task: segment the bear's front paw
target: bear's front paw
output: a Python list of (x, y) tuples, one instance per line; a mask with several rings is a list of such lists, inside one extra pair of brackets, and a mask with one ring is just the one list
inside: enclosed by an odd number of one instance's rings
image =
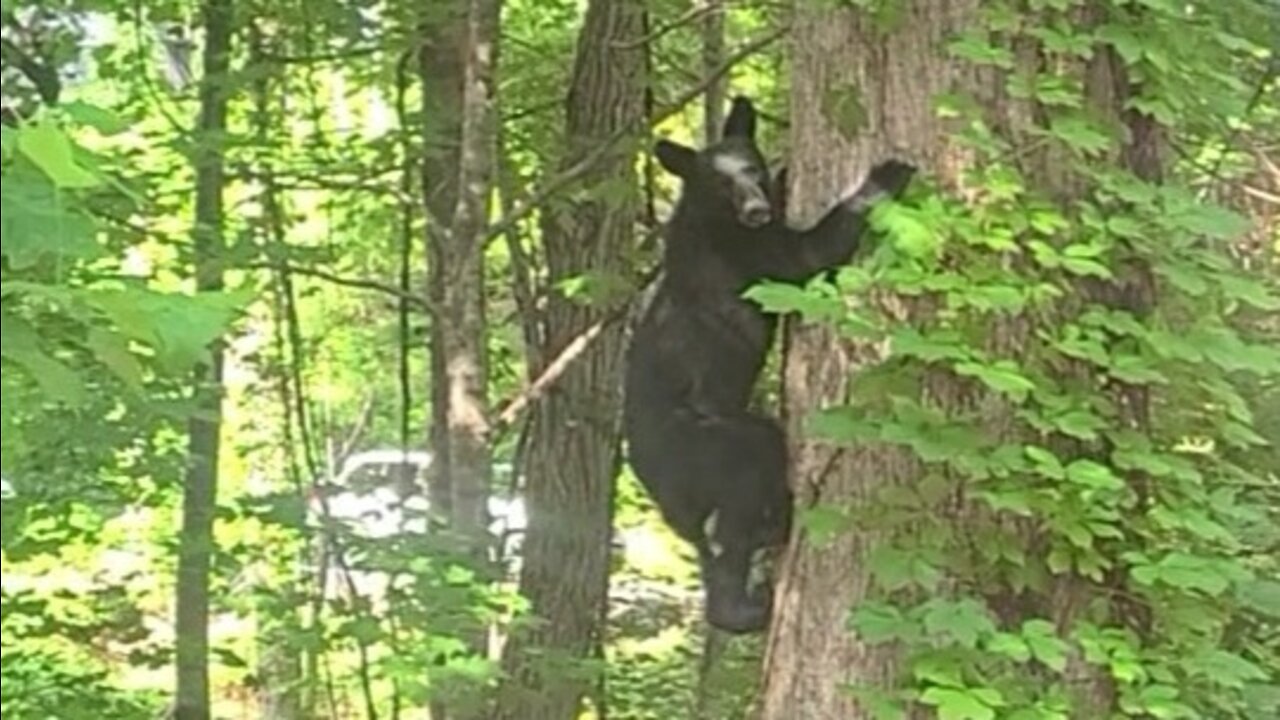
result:
[(913, 165), (896, 159), (891, 159), (875, 166), (869, 176), (870, 184), (874, 185), (879, 192), (889, 196), (896, 196), (904, 190), (911, 180), (917, 170)]

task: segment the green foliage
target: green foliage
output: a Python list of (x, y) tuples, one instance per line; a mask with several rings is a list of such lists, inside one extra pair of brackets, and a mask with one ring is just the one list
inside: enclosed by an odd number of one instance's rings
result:
[[(767, 308), (829, 325), (849, 339), (885, 343), (888, 357), (853, 380), (848, 403), (823, 409), (810, 419), (809, 431), (830, 442), (904, 452), (917, 466), (912, 485), (881, 487), (869, 508), (819, 504), (801, 517), (816, 544), (846, 532), (870, 532), (880, 539), (866, 558), (874, 592), (850, 614), (850, 629), (866, 643), (897, 648), (908, 670), (898, 685), (849, 687), (877, 717), (900, 718), (923, 706), (943, 719), (1068, 718), (1100, 711), (1073, 684), (1085, 673), (1116, 688), (1109, 717), (1261, 718), (1273, 715), (1280, 681), (1280, 627), (1276, 621), (1280, 567), (1274, 555), (1280, 522), (1275, 426), (1259, 424), (1271, 401), (1257, 391), (1280, 384), (1280, 345), (1271, 322), (1280, 299), (1275, 276), (1233, 262), (1228, 246), (1252, 227), (1247, 217), (1205, 200), (1191, 185), (1207, 182), (1202, 165), (1176, 165), (1163, 183), (1149, 182), (1115, 160), (1130, 131), (1088, 97), (1079, 64), (1114, 49), (1139, 90), (1128, 107), (1168, 126), (1169, 143), (1222, 143), (1229, 126), (1241, 125), (1255, 89), (1239, 78), (1259, 76), (1269, 61), (1263, 29), (1280, 26), (1274, 10), (1255, 28), (1239, 23), (1237, 13), (1263, 13), (1258, 3), (1106, 3), (1095, 21), (1080, 23), (1075, 2), (1033, 2), (1034, 12), (1003, 3), (984, 4), (984, 23), (948, 45), (958, 63), (1006, 72), (1010, 97), (1035, 105), (1040, 118), (1014, 146), (987, 121), (979, 101), (956, 93), (937, 100), (939, 115), (967, 120), (954, 139), (977, 158), (963, 178), (964, 201), (937, 190), (880, 209), (872, 220), (887, 239), (870, 262), (803, 289), (764, 284), (748, 294)], [(1043, 153), (1061, 159), (1053, 178), (1039, 177), (1019, 156)], [(888, 293), (916, 311), (904, 325), (901, 311), (850, 299)], [(1154, 306), (1121, 289), (1141, 281), (1146, 266), (1156, 289)], [(1041, 72), (1020, 66), (1013, 49), (1031, 47), (1046, 61)], [(1274, 114), (1273, 96), (1251, 111)]]
[(0, 710), (5, 717), (20, 720), (33, 720), (49, 718), (101, 718), (105, 720), (144, 720), (155, 717), (162, 709), (162, 702), (152, 693), (130, 692), (114, 689), (105, 671), (86, 660), (69, 658), (56, 654), (11, 650), (7, 648), (0, 662), (0, 674), (5, 684), (5, 692), (0, 698)]

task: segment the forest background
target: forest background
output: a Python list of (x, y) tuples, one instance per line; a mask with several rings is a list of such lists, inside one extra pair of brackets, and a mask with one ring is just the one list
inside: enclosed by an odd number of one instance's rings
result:
[[(1050, 720), (1079, 717), (1271, 719), (1280, 716), (1280, 97), (1280, 7), (1272, 0), (161, 0), (4, 0), (0, 460), (3, 473), (0, 710), (6, 718), (522, 718), (902, 718)], [(798, 223), (816, 217), (879, 158), (904, 153), (922, 166), (924, 182), (874, 221), (881, 240), (870, 257), (802, 288), (763, 284), (750, 297), (788, 317), (782, 352), (770, 362), (758, 403), (786, 419), (801, 507), (768, 636), (729, 639), (703, 627), (695, 568), (629, 473), (619, 432), (620, 374), (627, 329), (659, 269), (662, 224), (679, 189), (647, 154), (655, 136), (711, 142), (732, 94), (754, 99), (769, 161), (789, 167), (789, 214)]]

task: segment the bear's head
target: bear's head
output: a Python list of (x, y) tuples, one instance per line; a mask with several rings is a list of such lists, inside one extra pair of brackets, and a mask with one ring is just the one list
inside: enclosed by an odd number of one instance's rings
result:
[(721, 141), (699, 152), (686, 146), (662, 139), (655, 145), (655, 154), (660, 164), (668, 171), (681, 178), (683, 185), (683, 201), (689, 206), (717, 215), (728, 214), (741, 225), (750, 228), (761, 228), (778, 218), (777, 195), (771, 181), (766, 163), (756, 144), (756, 112), (749, 99), (738, 97), (732, 101), (732, 106), (725, 122)]

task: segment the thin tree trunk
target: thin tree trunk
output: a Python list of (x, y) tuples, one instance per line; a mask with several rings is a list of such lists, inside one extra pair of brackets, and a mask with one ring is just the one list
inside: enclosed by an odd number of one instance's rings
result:
[[(710, 720), (711, 696), (716, 669), (722, 660), (730, 639), (727, 634), (712, 626), (706, 625), (702, 645), (695, 692), (695, 714), (698, 720)], [(724, 62), (726, 37), (726, 11), (725, 0), (702, 0), (707, 11), (701, 26), (702, 71), (703, 77), (711, 77), (717, 68)], [(720, 76), (709, 84), (703, 98), (703, 136), (705, 146), (710, 147), (720, 140), (728, 99), (728, 74)]]
[[(175, 716), (178, 720), (206, 720), (211, 717), (208, 654), (209, 591), (215, 505), (217, 494), (223, 363), (223, 348), (214, 346), (207, 364), (196, 371), (195, 390), (198, 413), (189, 420), (188, 468), (185, 478), (176, 588), (176, 671)], [(195, 226), (194, 230), (196, 287), (201, 291), (222, 290), (224, 158), (220, 138), (225, 131), (228, 105), (227, 83), (233, 18), (230, 0), (206, 0), (202, 10), (205, 38), (198, 127), (199, 136), (193, 161), (196, 175)]]
[[(422, 98), (424, 142), (423, 185), (426, 226), (427, 287), (429, 307), (443, 308), (447, 266), (442, 254), (449, 242), (449, 231), (457, 205), (459, 172), (467, 8), (467, 0), (427, 0), (422, 8), (423, 43), (419, 58)], [(449, 406), (445, 354), (437, 351), (445, 347), (444, 332), (448, 319), (438, 314), (432, 318), (429, 336), (431, 421), (429, 442), (433, 455), (430, 471), (430, 494), (432, 513), (442, 520), (449, 517), (451, 508), (450, 461), (447, 411)]]
[[(534, 407), (528, 449), (526, 500), (530, 521), (525, 540), (521, 588), (539, 621), (534, 628), (518, 632), (507, 645), (504, 660), (509, 680), (502, 690), (494, 717), (506, 720), (575, 720), (583, 698), (593, 690), (594, 678), (573, 665), (588, 660), (602, 637), (607, 597), (613, 489), (619, 458), (622, 326), (613, 322), (567, 371), (553, 390)], [(575, 68), (567, 99), (566, 153), (560, 164), (569, 168), (621, 129), (644, 127), (645, 49), (635, 41), (644, 35), (645, 11), (643, 0), (591, 0), (579, 38)], [(627, 275), (626, 252), (632, 245), (640, 203), (634, 144), (623, 142), (611, 157), (595, 165), (584, 185), (601, 190), (592, 196), (547, 208), (542, 226), (551, 286), (583, 274), (616, 279)], [(549, 299), (540, 358), (553, 358), (571, 341), (607, 316), (621, 297), (604, 297), (590, 304), (555, 293)]]
[[(707, 9), (707, 13), (702, 22), (702, 75), (709, 78), (723, 62), (725, 57), (726, 27), (726, 9), (724, 0), (703, 0)], [(728, 80), (727, 75), (722, 75), (709, 84), (704, 95), (704, 141), (708, 147), (718, 141), (724, 117), (727, 102)]]
[(457, 202), (446, 242), (438, 248), (443, 282), (439, 312), (441, 346), (436, 350), (442, 357), (446, 393), (446, 419), (452, 529), (482, 544), (487, 532), (487, 505), (491, 459), (487, 436), (487, 363), (484, 281), (484, 253), (496, 147), (495, 72), (501, 0), (470, 0), (466, 22), (465, 59)]
[[(450, 529), (477, 563), (484, 564), (488, 547), (488, 501), (491, 466), (487, 413), (488, 360), (484, 284), (484, 260), (496, 143), (495, 80), (501, 0), (473, 0), (446, 7), (428, 5), (427, 45), (422, 60), (425, 113), (434, 119), (428, 123), (427, 184), (429, 287), (434, 314), (431, 337), (432, 441), (437, 467), (434, 477), (433, 506), (445, 515)], [(475, 652), (484, 652), (485, 627), (463, 630)], [(448, 717), (473, 717), (472, 708), (449, 707)], [(435, 703), (432, 716), (439, 720), (447, 709)], [(440, 97), (432, 95), (435, 88), (443, 90)]]

